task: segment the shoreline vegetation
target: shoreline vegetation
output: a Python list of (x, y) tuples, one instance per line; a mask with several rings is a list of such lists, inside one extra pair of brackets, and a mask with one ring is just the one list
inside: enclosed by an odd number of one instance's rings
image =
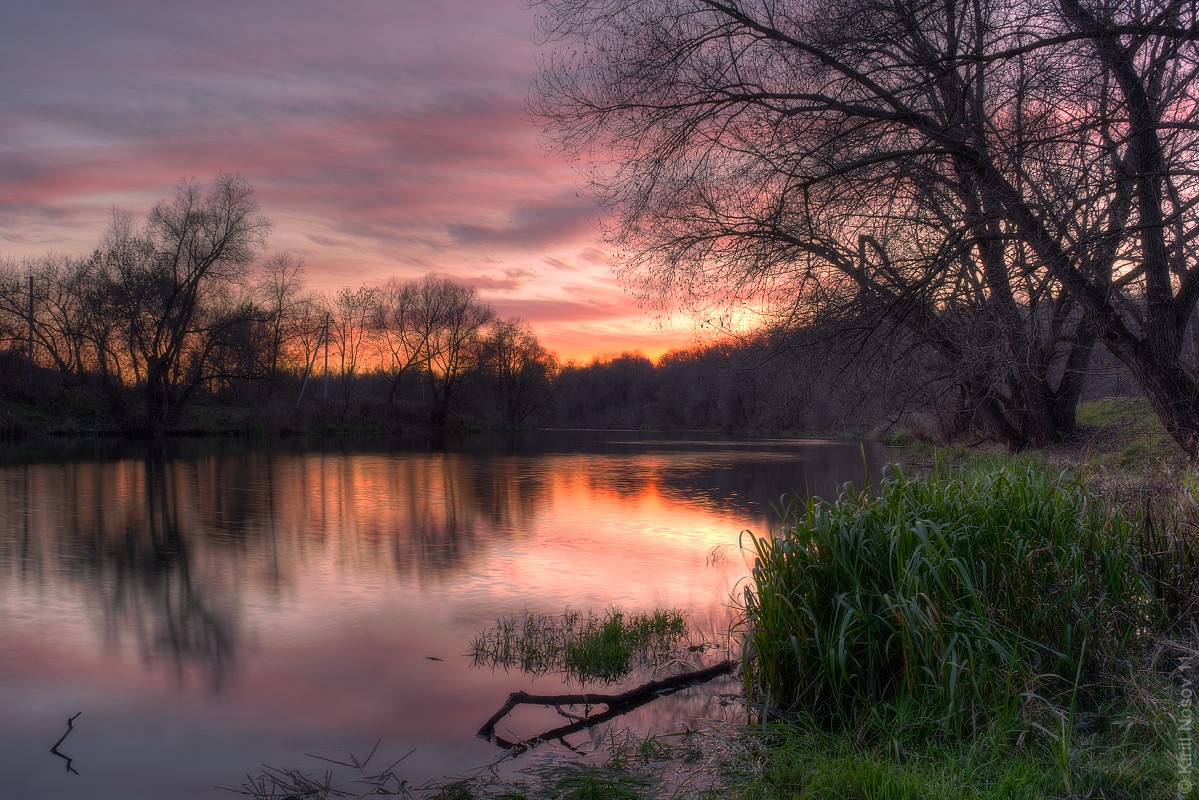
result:
[[(709, 338), (650, 359), (640, 352), (611, 353), (563, 363), (540, 343), (530, 323), (518, 318), (501, 319), (474, 287), (434, 274), (324, 292), (309, 287), (299, 258), (265, 252), (267, 228), (250, 183), (236, 174), (218, 174), (206, 185), (186, 180), (139, 225), (128, 214), (117, 217), (91, 253), (0, 262), (0, 443), (41, 438), (107, 438), (332, 436), (523, 430), (540, 427), (724, 432), (753, 436), (815, 432), (862, 436), (967, 441), (980, 437), (1018, 449), (1080, 435), (1073, 410), (1078, 398), (1143, 393), (1127, 364), (1079, 342), (1088, 354), (1049, 397), (1047, 378), (994, 365), (982, 368), (936, 357), (919, 337), (878, 329), (887, 346), (865, 346), (853, 332), (877, 327), (870, 317), (840, 314)], [(1036, 385), (1016, 389), (1016, 372)], [(1045, 350), (1044, 368), (1059, 361)], [(1036, 421), (1049, 406), (1055, 419)]]
[[(639, 430), (647, 432), (716, 433), (750, 438), (765, 437), (847, 439), (869, 439), (925, 457), (934, 450), (954, 458), (980, 452), (1005, 452), (992, 440), (957, 437), (950, 443), (923, 431), (892, 424), (880, 429), (853, 423), (802, 425), (798, 427), (771, 425), (658, 425), (647, 419), (559, 419), (540, 416), (512, 424), (482, 413), (454, 413), (441, 422), (432, 419), (426, 404), (358, 401), (347, 415), (336, 398), (309, 397), (301, 403), (286, 397), (267, 397), (253, 403), (215, 397), (194, 399), (169, 429), (145, 426), (142, 413), (133, 405), (114, 410), (102, 392), (81, 386), (44, 392), (10, 388), (0, 399), (0, 445), (43, 440), (187, 438), (221, 437), (246, 439), (370, 435), (423, 435), (441, 433), (535, 432), (539, 430)], [(1070, 435), (1052, 446), (1024, 451), (1063, 465), (1100, 462), (1105, 468), (1141, 470), (1158, 464), (1185, 465), (1185, 454), (1170, 438), (1145, 398), (1133, 396), (1118, 396), (1079, 403), (1077, 425)]]
[[(742, 542), (759, 559), (753, 582), (741, 599), (739, 640), (748, 724), (646, 738), (617, 737), (577, 760), (536, 756), (513, 776), (484, 770), (468, 778), (419, 787), (378, 774), (357, 759), (321, 773), (270, 769), (234, 790), (253, 797), (336, 797), (349, 786), (395, 796), (456, 798), (679, 797), (778, 800), (785, 798), (1170, 798), (1195, 796), (1192, 683), (1199, 678), (1199, 489), (1189, 462), (1142, 397), (1082, 402), (1075, 434), (1057, 445), (1012, 456), (987, 443), (942, 445), (894, 431), (881, 438), (910, 466), (872, 488), (821, 502), (795, 497), (781, 537), (773, 542)], [(486, 423), (484, 416), (452, 415), (439, 425), (417, 404), (364, 404), (348, 417), (336, 403), (310, 397), (301, 408), (279, 399), (256, 407), (196, 398), (168, 436), (261, 438), (533, 431), (532, 427)], [(164, 433), (126, 424), (141, 414), (111, 415), (83, 388), (59, 392), (54, 404), (37, 395), (10, 397), (0, 408), (0, 445), (14, 451), (46, 442), (157, 438)]]
[[(758, 560), (741, 600), (737, 627), (748, 724), (741, 728), (719, 726), (642, 739), (612, 735), (602, 748), (579, 758), (536, 758), (514, 776), (502, 778), (492, 769), (432, 786), (394, 785), (395, 796), (453, 798), (830, 798), (1120, 798), (1152, 800), (1195, 796), (1194, 685), (1199, 676), (1199, 489), (1182, 451), (1170, 441), (1144, 401), (1122, 398), (1079, 407), (1080, 437), (1061, 446), (1019, 456), (906, 442), (909, 470), (895, 469), (869, 491), (847, 487), (837, 499), (794, 498), (776, 539), (741, 542)], [(323, 788), (301, 771), (276, 770), (242, 787), (251, 796), (279, 797), (303, 785), (315, 797), (334, 797), (336, 781), (327, 772)], [(531, 628), (505, 617), (497, 629)]]
[[(367, 785), (377, 795), (456, 798), (622, 797), (775, 798), (1160, 798), (1194, 796), (1193, 682), (1199, 675), (1198, 504), (1193, 467), (1143, 397), (1119, 397), (1080, 403), (1075, 431), (1061, 443), (1011, 456), (987, 441), (943, 445), (904, 431), (859, 431), (846, 424), (817, 432), (722, 424), (693, 432), (754, 436), (873, 438), (898, 449), (908, 471), (894, 472), (883, 486), (820, 503), (796, 498), (784, 539), (742, 544), (758, 555), (761, 569), (742, 601), (742, 664), (748, 725), (739, 729), (719, 726), (645, 738), (609, 735), (605, 745), (577, 759), (534, 757), (513, 776), (484, 770), (467, 779), (417, 787), (396, 778), (399, 768), (377, 775), (358, 759), (334, 766), (352, 773), (345, 784), (335, 771), (269, 770), (236, 790), (253, 797), (338, 797)], [(135, 400), (116, 409), (98, 388), (79, 385), (35, 391), (10, 386), (0, 407), (0, 448), (14, 458), (47, 444), (194, 437), (257, 439), (535, 432), (531, 424), (513, 424), (470, 404), (438, 421), (425, 402), (309, 397), (302, 404), (284, 393), (252, 405), (244, 397), (196, 396), (169, 429), (149, 428)], [(592, 429), (687, 432), (617, 415)], [(596, 623), (592, 633), (616, 628)]]

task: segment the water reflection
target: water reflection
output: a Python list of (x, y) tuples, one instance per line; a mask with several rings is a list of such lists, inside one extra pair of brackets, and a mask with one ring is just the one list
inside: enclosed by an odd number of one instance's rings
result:
[(219, 690), (234, 665), (240, 622), (240, 592), (247, 581), (278, 600), (295, 590), (299, 574), (312, 562), (330, 559), (337, 569), (358, 572), (386, 571), (419, 584), (444, 582), (470, 567), (484, 539), (491, 543), (526, 526), (546, 499), (545, 473), (523, 468), (520, 459), (504, 456), (470, 458), (456, 453), (386, 456), (262, 451), (185, 460), (168, 458), (161, 448), (152, 448), (139, 460), (14, 466), (0, 472), (0, 565), (22, 584), (68, 586), (99, 616), (96, 622), (106, 647), (135, 647), (146, 662), (169, 667), (183, 680), (185, 664), (204, 672), (212, 689)]
[[(734, 543), (741, 528), (768, 529), (772, 501), (795, 486), (827, 494), (864, 471), (858, 446), (787, 442), (685, 441), (636, 436), (560, 434), (395, 447), (388, 443), (332, 445), (187, 443), (53, 458), (0, 466), (0, 717), (11, 723), (0, 735), (0, 785), (27, 769), (25, 797), (54, 797), (77, 790), (38, 762), (71, 713), (86, 711), (71, 744), (92, 797), (207, 796), (207, 788), (260, 764), (330, 744), (350, 747), (386, 736), (398, 747), (419, 747), (430, 775), (450, 773), (490, 759), (489, 746), (471, 735), (512, 689), (559, 692), (552, 680), (474, 671), (462, 655), (472, 635), (504, 614), (622, 606), (631, 611), (678, 606), (702, 629), (712, 633), (727, 625), (729, 592), (746, 571), (737, 557), (710, 566), (708, 551)], [(687, 715), (717, 715), (722, 708), (711, 689), (685, 692), (637, 710), (618, 722), (652, 728)], [(169, 740), (177, 749), (157, 756), (162, 765), (155, 790), (132, 790), (129, 772)], [(40, 746), (26, 742), (20, 732), (42, 726), (50, 737)], [(520, 729), (538, 729), (537, 711), (521, 710)], [(181, 786), (186, 771), (204, 792)], [(884, 454), (868, 453), (876, 469)]]
[(170, 462), (153, 451), (141, 462), (127, 460), (111, 464), (29, 465), (3, 470), (0, 487), (4, 525), (0, 532), (0, 564), (12, 568), (23, 583), (43, 584), (52, 591), (68, 587), (85, 600), (84, 609), (93, 616), (103, 645), (110, 649), (135, 648), (145, 662), (171, 668), (183, 681), (186, 665), (204, 674), (212, 688), (219, 689), (231, 667), (237, 639), (236, 598), (222, 570), (206, 569), (206, 550), (214, 544), (194, 518), (196, 480), (187, 463)]

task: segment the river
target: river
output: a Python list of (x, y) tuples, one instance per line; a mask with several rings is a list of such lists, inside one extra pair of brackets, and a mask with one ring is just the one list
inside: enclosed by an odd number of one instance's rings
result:
[[(497, 748), (473, 734), (513, 690), (553, 693), (565, 689), (559, 678), (473, 666), (466, 652), (473, 636), (506, 613), (682, 609), (695, 630), (713, 639), (728, 629), (731, 599), (748, 570), (736, 543), (742, 529), (764, 536), (777, 524), (771, 504), (792, 488), (828, 496), (889, 460), (888, 450), (855, 442), (674, 437), (622, 432), (559, 432), (434, 444), (182, 441), (163, 445), (89, 444), (52, 453), (8, 454), (0, 463), (0, 794), (14, 800), (84, 797), (94, 800), (235, 797), (213, 787), (235, 787), (264, 765), (323, 768), (305, 753), (343, 760), (380, 742), (380, 759), (388, 762), (415, 750), (395, 771), (412, 782), (464, 772), (497, 756)], [(607, 724), (649, 733), (673, 730), (689, 719), (744, 717), (744, 706), (720, 698), (738, 687), (730, 677), (724, 683), (680, 692)], [(503, 724), (517, 736), (531, 736), (563, 721), (551, 712), (524, 708)], [(59, 753), (48, 752), (80, 711)], [(605, 733), (594, 729), (577, 735), (582, 742)], [(636, 675), (610, 692), (647, 677)]]

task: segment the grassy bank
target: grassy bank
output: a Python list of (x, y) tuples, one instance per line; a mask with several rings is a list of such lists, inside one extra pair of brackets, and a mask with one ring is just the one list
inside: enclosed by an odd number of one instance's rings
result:
[(1135, 527), (1094, 498), (1079, 483), (1049, 476), (1028, 463), (909, 478), (894, 469), (875, 492), (845, 493), (835, 502), (793, 497), (784, 532), (777, 539), (755, 539), (756, 565), (744, 598), (747, 686), (757, 699), (805, 709), (843, 723), (858, 723), (887, 704), (895, 709), (918, 708), (952, 734), (967, 734), (995, 715), (1008, 715), (1028, 691), (1059, 696), (1080, 680), (1089, 681), (1137, 645), (1140, 625), (1165, 626), (1138, 570)]
[(1129, 511), (1093, 492), (1075, 473), (1051, 472), (1029, 460), (1005, 460), (916, 477), (892, 473), (874, 493), (846, 493), (835, 501), (795, 500), (781, 536), (754, 544), (758, 560), (744, 603), (746, 686), (750, 699), (796, 717), (771, 750), (745, 797), (1174, 797), (1185, 783), (1177, 761), (1189, 746), (1181, 714), (1195, 646), (1197, 551), (1183, 518), (1164, 520)]

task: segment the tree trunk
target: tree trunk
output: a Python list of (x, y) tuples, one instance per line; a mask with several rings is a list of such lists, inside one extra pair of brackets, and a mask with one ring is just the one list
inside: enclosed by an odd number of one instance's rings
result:
[(1086, 373), (1097, 339), (1092, 328), (1084, 324), (1080, 324), (1075, 334), (1075, 340), (1063, 370), (1057, 391), (1053, 397), (1052, 414), (1059, 429), (1063, 434), (1077, 428), (1077, 406), (1080, 400)]
[(1150, 404), (1161, 420), (1167, 432), (1193, 461), (1199, 455), (1199, 388), (1177, 362), (1164, 365), (1154, 359), (1138, 359), (1126, 360), (1121, 358), (1145, 393)]

